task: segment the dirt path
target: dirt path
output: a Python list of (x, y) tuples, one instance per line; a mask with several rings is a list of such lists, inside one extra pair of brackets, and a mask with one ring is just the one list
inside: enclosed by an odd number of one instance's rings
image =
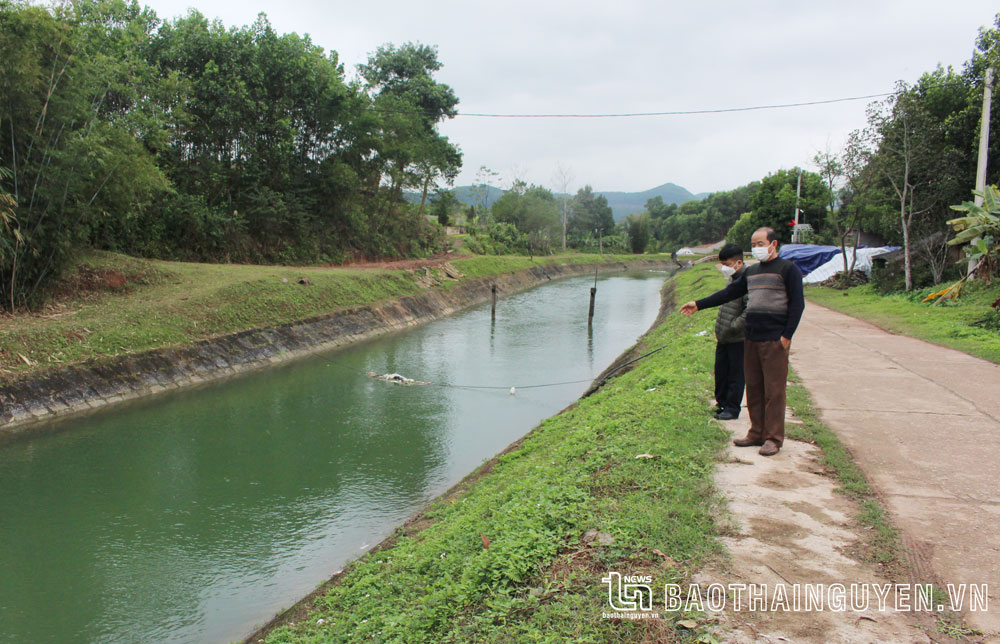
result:
[(809, 302), (792, 346), (792, 364), (811, 393), (825, 423), (839, 436), (880, 495), (895, 526), (901, 530), (908, 558), (916, 574), (926, 576), (925, 582), (989, 585), (989, 609), (984, 611), (961, 610), (968, 625), (983, 632), (985, 642), (1000, 642), (1000, 372), (1000, 366), (949, 349), (907, 337), (893, 335), (867, 323)]
[(422, 259), (389, 260), (375, 261), (364, 261), (342, 264), (329, 264), (323, 268), (377, 269), (390, 270), (407, 270), (421, 268), (437, 268), (446, 263), (459, 259), (474, 257), (467, 253), (449, 253), (447, 254), (440, 254), (430, 258)]
[[(801, 594), (807, 587), (859, 584), (880, 585), (892, 583), (878, 572), (874, 565), (863, 563), (850, 554), (867, 538), (857, 521), (858, 505), (836, 491), (837, 481), (823, 472), (818, 447), (787, 439), (781, 453), (769, 458), (758, 455), (756, 448), (729, 447), (728, 460), (719, 467), (715, 481), (727, 500), (734, 524), (733, 534), (722, 539), (729, 553), (728, 560), (703, 572), (695, 581), (706, 587), (710, 583), (755, 585), (766, 588), (769, 599), (775, 597), (780, 586), (791, 599), (797, 586)], [(728, 631), (723, 641), (734, 644), (787, 642), (821, 644), (853, 644), (862, 642), (925, 643), (937, 641), (928, 636), (935, 626), (929, 616), (891, 610), (880, 611), (873, 599), (868, 610), (840, 612), (828, 609), (800, 612), (780, 610), (734, 610), (734, 603), (717, 616)], [(740, 419), (724, 423), (735, 437), (745, 436), (749, 425), (745, 410)]]

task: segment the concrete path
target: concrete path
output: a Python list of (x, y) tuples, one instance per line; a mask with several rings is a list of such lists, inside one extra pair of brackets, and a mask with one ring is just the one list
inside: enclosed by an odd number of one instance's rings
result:
[(989, 609), (985, 613), (968, 611), (968, 592), (962, 612), (968, 624), (984, 633), (988, 642), (1000, 642), (1000, 401), (1000, 366), (965, 354), (908, 337), (891, 334), (872, 325), (809, 302), (792, 344), (791, 363), (809, 390), (827, 425), (842, 439), (883, 500), (894, 524), (901, 530), (907, 552), (919, 582), (989, 585)]
[[(728, 447), (728, 459), (719, 465), (715, 483), (726, 498), (729, 514), (735, 524), (722, 539), (730, 556), (726, 560), (701, 572), (694, 581), (706, 588), (715, 583), (765, 587), (765, 600), (776, 597), (781, 587), (786, 597), (794, 597), (796, 586), (803, 597), (809, 586), (864, 584), (871, 588), (892, 583), (873, 565), (861, 561), (851, 554), (867, 536), (857, 522), (858, 504), (836, 491), (840, 484), (823, 470), (820, 449), (807, 443), (787, 440), (778, 456), (760, 457), (756, 447)], [(728, 605), (728, 610), (713, 614), (725, 631), (720, 637), (725, 644), (776, 644), (783, 641), (799, 644), (848, 644), (873, 643), (932, 644), (936, 625), (927, 614), (880, 609), (876, 600), (841, 612), (827, 605), (820, 609), (801, 612), (771, 608), (755, 611)], [(723, 423), (736, 438), (745, 435), (749, 425), (744, 413), (740, 419)]]

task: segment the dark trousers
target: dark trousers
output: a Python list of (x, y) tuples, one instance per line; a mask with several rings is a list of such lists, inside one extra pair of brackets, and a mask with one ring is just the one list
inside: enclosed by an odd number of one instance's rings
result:
[(718, 406), (735, 417), (739, 416), (745, 387), (744, 368), (744, 342), (739, 342), (722, 344), (717, 342), (715, 358), (715, 398)]
[(780, 447), (783, 443), (785, 428), (786, 385), (788, 370), (788, 351), (781, 345), (780, 340), (759, 342), (746, 340), (744, 344), (745, 350), (744, 363), (746, 383), (747, 405), (751, 423), (747, 437), (760, 441), (773, 440)]

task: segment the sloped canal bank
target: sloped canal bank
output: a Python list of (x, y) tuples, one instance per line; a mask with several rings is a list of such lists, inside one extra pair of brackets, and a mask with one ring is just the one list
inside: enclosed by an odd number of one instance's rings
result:
[[(267, 629), (245, 641), (277, 644), (378, 641), (387, 643), (646, 642), (714, 641), (700, 628), (690, 631), (675, 623), (676, 614), (659, 619), (624, 620), (606, 616), (610, 589), (601, 579), (613, 570), (625, 575), (650, 575), (654, 584), (680, 583), (721, 550), (717, 536), (726, 528), (725, 510), (713, 482), (714, 467), (728, 435), (707, 413), (714, 347), (713, 316), (666, 315), (633, 347), (632, 355), (665, 348), (617, 374), (595, 393), (542, 422), (503, 454), (485, 464), (370, 554), (364, 556)], [(703, 296), (724, 282), (711, 266), (677, 274), (664, 291), (667, 303)]]
[[(11, 441), (0, 449), (0, 579), (0, 639), (11, 642), (224, 642), (241, 636), (274, 612), (301, 597), (475, 467), (578, 396), (587, 383), (532, 389), (524, 385), (591, 379), (634, 341), (656, 318), (663, 274), (601, 277), (593, 333), (588, 333), (585, 316), (592, 277), (571, 278), (501, 300), (494, 324), (487, 305), (420, 327), (237, 379), (139, 401), (104, 413), (67, 419), (53, 429), (73, 429)], [(367, 372), (397, 372), (436, 384), (428, 387), (399, 387), (364, 377)], [(447, 387), (443, 384), (502, 386), (497, 390)]]
[[(312, 269), (316, 285), (296, 286), (272, 273), (251, 282), (241, 280), (204, 293), (205, 283), (227, 282), (215, 273), (219, 266), (185, 265), (182, 269), (199, 277), (175, 282), (182, 287), (202, 284), (199, 298), (158, 293), (113, 296), (42, 320), (20, 319), (22, 328), (8, 324), (0, 332), (0, 357), (20, 356), (17, 369), (0, 368), (1, 375), (15, 378), (0, 385), (0, 437), (60, 418), (156, 394), (226, 378), (419, 324), (489, 301), (493, 287), (503, 296), (558, 278), (587, 273), (674, 267), (674, 263), (653, 257), (623, 260), (615, 257), (578, 256), (532, 260), (526, 257), (485, 257), (455, 260), (457, 265), (419, 272), (381, 271), (376, 275), (331, 269)], [(66, 340), (73, 339), (76, 359), (64, 354)], [(244, 267), (261, 276), (261, 267)], [(147, 326), (156, 331), (146, 336)], [(90, 343), (97, 336), (97, 348)]]

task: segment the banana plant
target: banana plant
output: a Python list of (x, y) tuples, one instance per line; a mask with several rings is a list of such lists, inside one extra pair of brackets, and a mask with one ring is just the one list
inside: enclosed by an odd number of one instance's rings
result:
[(974, 263), (974, 268), (964, 277), (943, 290), (928, 295), (923, 301), (942, 301), (959, 297), (964, 285), (971, 276), (981, 272), (985, 275), (989, 275), (988, 268), (995, 263), (1000, 252), (1000, 193), (995, 186), (987, 186), (983, 192), (973, 191), (973, 195), (983, 197), (983, 204), (979, 205), (974, 202), (967, 202), (950, 207), (966, 215), (952, 219), (947, 222), (958, 234), (947, 244), (952, 245), (966, 244), (965, 251), (968, 259)]

